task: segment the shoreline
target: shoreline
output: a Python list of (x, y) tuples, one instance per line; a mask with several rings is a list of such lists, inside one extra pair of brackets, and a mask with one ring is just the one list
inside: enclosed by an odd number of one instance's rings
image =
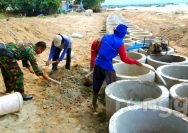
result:
[(176, 13), (180, 12), (184, 13), (188, 13), (188, 5), (186, 4), (181, 4), (177, 5), (166, 5), (158, 7), (156, 6), (158, 5), (146, 6), (148, 7), (144, 6), (134, 6), (118, 7), (110, 8), (106, 8), (107, 12), (109, 10), (113, 11), (126, 10), (134, 10), (149, 11), (160, 12), (167, 13), (171, 13), (175, 12), (173, 13), (178, 12)]

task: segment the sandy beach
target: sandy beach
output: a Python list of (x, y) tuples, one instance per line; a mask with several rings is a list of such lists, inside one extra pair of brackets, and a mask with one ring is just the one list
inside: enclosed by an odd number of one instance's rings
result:
[[(162, 36), (167, 37), (170, 41), (170, 46), (174, 48), (177, 54), (188, 56), (188, 13), (185, 11), (160, 12), (155, 10), (131, 9), (127, 9), (125, 10), (104, 11), (100, 13), (95, 13), (91, 16), (87, 16), (83, 13), (74, 13), (58, 15), (57, 17), (47, 17), (15, 18), (11, 18), (8, 20), (0, 20), (0, 41), (5, 43), (8, 42), (28, 41), (34, 43), (40, 40), (46, 41), (48, 45), (47, 50), (41, 55), (38, 58), (39, 65), (44, 64), (43, 60), (47, 60), (52, 39), (55, 34), (60, 33), (70, 36), (74, 33), (78, 33), (84, 36), (81, 38), (72, 38), (73, 44), (74, 57), (72, 60), (71, 71), (65, 69), (65, 60), (60, 64), (60, 68), (58, 72), (51, 74), (51, 67), (47, 67), (44, 71), (53, 78), (62, 82), (61, 86), (55, 84), (51, 82), (44, 81), (43, 79), (31, 74), (20, 65), (24, 73), (24, 84), (26, 93), (34, 95), (34, 99), (30, 101), (24, 102), (23, 108), (20, 113), (6, 115), (0, 118), (0, 131), (6, 133), (18, 132), (37, 133), (50, 133), (54, 132), (59, 133), (108, 133), (108, 121), (105, 121), (104, 91), (105, 85), (100, 93), (98, 114), (93, 114), (91, 107), (91, 102), (92, 88), (83, 86), (84, 79), (84, 75), (89, 72), (90, 52), (91, 41), (101, 36), (100, 32), (105, 24), (106, 18), (109, 14), (122, 14), (127, 19), (131, 21), (135, 24), (144, 29), (150, 31), (156, 36)], [(2, 95), (5, 91), (3, 80), (0, 73), (0, 91)]]

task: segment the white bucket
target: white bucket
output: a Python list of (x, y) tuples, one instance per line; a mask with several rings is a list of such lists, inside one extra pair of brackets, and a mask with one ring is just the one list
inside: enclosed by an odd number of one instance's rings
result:
[(23, 100), (22, 95), (18, 92), (17, 92), (4, 96), (0, 97), (0, 116), (3, 115), (10, 113), (12, 113), (17, 112), (21, 110), (23, 104)]

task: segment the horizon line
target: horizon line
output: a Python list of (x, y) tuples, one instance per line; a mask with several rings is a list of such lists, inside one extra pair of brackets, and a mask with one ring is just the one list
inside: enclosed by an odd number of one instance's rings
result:
[(130, 6), (135, 5), (152, 5), (165, 4), (188, 4), (188, 2), (160, 2), (156, 3), (137, 3), (133, 4), (135, 3), (131, 4), (124, 4), (126, 3), (118, 4), (100, 4), (103, 6), (117, 6), (126, 5)]

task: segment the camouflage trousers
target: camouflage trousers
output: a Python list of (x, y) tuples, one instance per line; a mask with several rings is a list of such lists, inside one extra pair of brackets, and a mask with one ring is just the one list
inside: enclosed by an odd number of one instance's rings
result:
[(6, 92), (9, 93), (14, 90), (15, 91), (22, 93), (24, 93), (23, 77), (23, 73), (20, 68), (15, 58), (14, 59), (14, 54), (9, 51), (5, 48), (3, 44), (0, 44), (0, 67), (1, 71), (4, 81), (6, 88)]

